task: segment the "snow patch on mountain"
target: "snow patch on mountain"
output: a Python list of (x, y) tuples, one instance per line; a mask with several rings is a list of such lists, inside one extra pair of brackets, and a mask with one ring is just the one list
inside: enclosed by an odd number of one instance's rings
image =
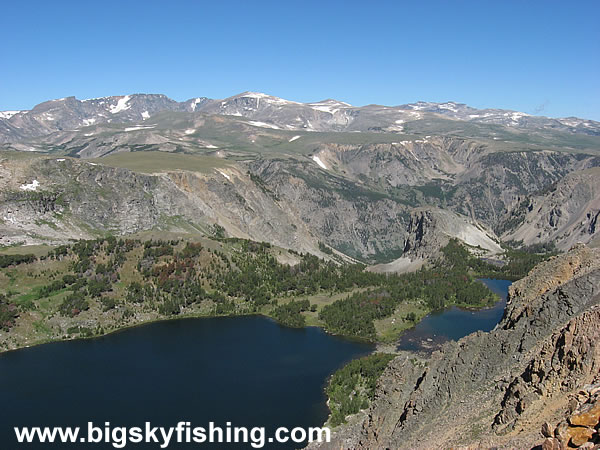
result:
[(292, 142), (300, 138), (302, 136), (298, 135), (296, 136), (295, 136), (288, 140), (290, 141), (287, 142)]
[(201, 98), (197, 98), (192, 101), (190, 106), (193, 112), (196, 108), (198, 104), (202, 102), (202, 100)]
[(9, 119), (13, 116), (23, 111), (0, 111), (0, 119)]
[(449, 103), (441, 104), (438, 106), (439, 108), (448, 110), (454, 112), (458, 112), (458, 111), (455, 104), (452, 102), (447, 102)]
[(145, 120), (149, 118), (150, 116), (149, 112), (147, 111), (145, 111), (141, 113), (142, 119)]
[(231, 181), (231, 179), (229, 175), (219, 169), (216, 169), (218, 173), (219, 173), (223, 176), (228, 180)]
[(329, 170), (328, 168), (318, 156), (314, 155), (312, 157), (313, 161), (317, 163), (319, 166), (325, 170)]
[(26, 184), (20, 186), (20, 189), (24, 191), (36, 191), (40, 184), (37, 180), (33, 180), (32, 183)]
[(253, 126), (265, 128), (275, 129), (280, 130), (281, 128), (273, 124), (269, 124), (264, 122), (256, 121), (248, 121), (247, 123)]
[(255, 92), (247, 92), (239, 96), (242, 98), (252, 98), (257, 99), (257, 109), (261, 99), (265, 102), (270, 104), (279, 105), (283, 105), (300, 104), (293, 101), (287, 100), (280, 98), (271, 96), (263, 93)]
[(110, 107), (110, 111), (113, 115), (114, 114), (130, 109), (131, 105), (128, 104), (129, 101), (131, 97), (127, 95), (118, 100), (116, 105), (111, 105)]
[(127, 132), (131, 131), (134, 131), (148, 129), (152, 129), (156, 127), (156, 125), (151, 125), (153, 126), (140, 126), (128, 127), (123, 130)]

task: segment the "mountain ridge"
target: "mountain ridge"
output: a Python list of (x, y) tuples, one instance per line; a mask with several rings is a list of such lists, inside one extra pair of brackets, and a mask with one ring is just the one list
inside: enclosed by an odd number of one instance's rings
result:
[[(355, 106), (333, 99), (302, 103), (288, 100), (262, 93), (248, 91), (223, 99), (211, 99), (204, 97), (195, 97), (179, 103), (162, 94), (146, 94), (140, 93), (78, 100), (74, 96), (45, 101), (35, 106), (30, 110), (0, 112), (0, 142), (16, 142), (49, 134), (56, 131), (72, 130), (94, 124), (107, 123), (138, 122), (144, 121), (156, 114), (165, 111), (174, 111), (238, 116), (250, 118), (261, 118), (290, 130), (327, 131), (354, 130), (362, 131), (361, 116), (366, 115), (365, 121), (375, 114), (380, 120), (385, 117), (387, 132), (403, 132), (402, 123), (434, 115), (464, 122), (506, 126), (521, 129), (548, 129), (596, 136), (600, 135), (600, 122), (572, 117), (564, 118), (553, 118), (532, 115), (512, 110), (486, 108), (478, 109), (456, 102), (435, 103), (422, 101), (396, 106), (369, 105)], [(287, 110), (296, 117), (278, 117)]]
[[(562, 255), (539, 264), (528, 275), (511, 286), (504, 316), (496, 328), (488, 333), (476, 332), (457, 341), (448, 343), (430, 355), (401, 354), (391, 361), (378, 382), (375, 399), (370, 407), (350, 418), (349, 422), (336, 430), (330, 443), (312, 444), (308, 448), (470, 448), (533, 448), (553, 431), (544, 422), (556, 423), (589, 399), (587, 394), (580, 399), (581, 392), (599, 387), (600, 348), (597, 341), (600, 336), (600, 250), (579, 245)], [(565, 449), (574, 434), (562, 433), (556, 434)]]
[[(3, 243), (57, 241), (108, 232), (121, 234), (153, 228), (176, 227), (170, 217), (176, 215), (194, 229), (208, 230), (217, 224), (233, 236), (269, 241), (278, 246), (319, 253), (319, 245), (326, 245), (351, 258), (375, 264), (401, 260), (421, 261), (434, 256), (447, 239), (455, 237), (495, 255), (502, 240), (532, 245), (545, 242), (552, 237), (560, 251), (595, 238), (599, 190), (577, 189), (573, 200), (557, 206), (559, 199), (569, 195), (569, 181), (554, 201), (546, 200), (550, 188), (569, 174), (600, 166), (600, 137), (578, 123), (571, 127), (520, 113), (497, 110), (477, 110), (455, 102), (438, 103), (422, 102), (397, 107), (377, 106), (357, 107), (331, 99), (308, 103), (295, 102), (256, 92), (246, 92), (218, 101), (199, 96), (179, 103), (161, 94), (139, 94), (78, 100), (74, 96), (46, 102), (0, 121), (0, 149), (7, 176), (1, 181)], [(110, 221), (123, 198), (131, 202), (132, 215), (115, 224)], [(39, 196), (64, 202), (49, 210), (47, 204), (35, 206)], [(536, 203), (546, 212), (538, 217), (522, 209)], [(71, 181), (64, 174), (88, 180), (84, 183)], [(206, 195), (204, 199), (189, 189), (191, 185)], [(567, 216), (579, 220), (580, 227), (566, 221)], [(45, 217), (35, 217), (40, 207)], [(403, 262), (391, 266), (413, 267)], [(147, 189), (148, 182), (159, 192)]]

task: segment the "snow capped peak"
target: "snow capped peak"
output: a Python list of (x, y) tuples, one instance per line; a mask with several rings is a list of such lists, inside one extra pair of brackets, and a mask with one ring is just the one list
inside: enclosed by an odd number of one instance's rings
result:
[(13, 116), (23, 111), (0, 111), (0, 119), (9, 119)]
[(447, 103), (439, 104), (437, 108), (444, 109), (454, 112), (458, 112), (457, 107), (456, 109), (457, 104), (453, 102), (445, 102)]
[(257, 92), (252, 92), (248, 91), (241, 94), (240, 93), (240, 97), (257, 98), (269, 98), (270, 96), (266, 94)]
[(326, 100), (321, 100), (323, 101), (309, 103), (309, 105), (328, 105), (343, 106), (349, 107), (353, 106), (345, 102), (340, 101), (333, 99), (324, 99)]
[(257, 105), (257, 109), (262, 99), (263, 103), (274, 105), (285, 105), (300, 104), (300, 103), (283, 99), (281, 98), (258, 92), (253, 92), (249, 91), (238, 95), (233, 98), (251, 98), (256, 99)]
[(307, 106), (311, 107), (312, 109), (333, 114), (334, 114), (343, 108), (351, 107), (351, 105), (347, 103), (331, 99), (327, 99), (319, 102), (308, 103)]
[(105, 100), (111, 98), (109, 97), (95, 97), (97, 98), (82, 99), (81, 102), (88, 102), (92, 101)]
[(202, 98), (197, 98), (193, 100), (190, 105), (192, 111), (196, 111), (195, 110), (198, 104), (202, 102)]
[(128, 103), (131, 97), (130, 95), (125, 95), (127, 96), (122, 97), (118, 100), (116, 105), (111, 105), (110, 108), (110, 112), (113, 114), (119, 113), (119, 112), (127, 110), (132, 106), (128, 104)]

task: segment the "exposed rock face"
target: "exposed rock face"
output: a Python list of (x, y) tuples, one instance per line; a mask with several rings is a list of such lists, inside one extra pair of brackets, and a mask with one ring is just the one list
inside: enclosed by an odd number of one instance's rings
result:
[(588, 384), (579, 389), (576, 395), (572, 395), (569, 405), (570, 410), (565, 419), (560, 422), (554, 427), (546, 422), (542, 427), (542, 433), (546, 438), (542, 443), (542, 449), (549, 449), (584, 448), (597, 450), (600, 446), (600, 383)]
[[(434, 206), (420, 207), (412, 206), (391, 196), (371, 191), (360, 184), (326, 173), (317, 173), (309, 167), (299, 163), (295, 164), (269, 160), (256, 162), (250, 165), (250, 170), (262, 179), (279, 198), (293, 209), (295, 214), (324, 242), (353, 257), (370, 258), (384, 255), (388, 260), (400, 257), (418, 259), (432, 256), (454, 236), (473, 246), (481, 246), (486, 252), (495, 253), (500, 250), (495, 233), (463, 215)], [(326, 161), (332, 163), (332, 155)]]
[[(317, 242), (303, 223), (290, 212), (289, 205), (279, 202), (266, 192), (262, 191), (244, 172), (236, 168), (226, 168), (209, 173), (175, 172), (156, 174), (144, 174), (68, 158), (37, 159), (21, 161), (3, 161), (0, 170), (0, 242), (5, 245), (16, 243), (34, 243), (46, 241), (63, 242), (71, 238), (92, 238), (96, 233), (111, 232), (118, 235), (153, 229), (190, 230), (209, 234), (213, 224), (222, 225), (230, 235), (275, 243), (284, 247), (319, 253)], [(31, 190), (24, 189), (31, 184)]]
[(522, 241), (527, 244), (550, 241), (555, 242), (559, 248), (566, 250), (578, 242), (586, 243), (592, 240), (600, 231), (600, 168), (594, 168), (570, 173), (554, 185), (545, 193), (527, 198), (514, 210), (509, 214), (514, 217), (521, 217), (521, 223), (517, 228), (506, 233), (504, 238)]
[[(4, 244), (50, 240), (56, 242), (73, 238), (87, 238), (97, 233), (111, 232), (121, 234), (157, 228), (174, 228), (179, 218), (205, 232), (215, 223), (223, 225), (232, 236), (247, 237), (302, 251), (317, 250), (319, 240), (351, 257), (371, 262), (386, 262), (402, 258), (410, 262), (430, 258), (451, 236), (491, 253), (499, 252), (498, 239), (492, 231), (510, 204), (530, 190), (542, 188), (568, 171), (600, 163), (597, 157), (534, 152), (496, 157), (483, 146), (462, 139), (432, 138), (427, 142), (392, 145), (321, 145), (318, 153), (329, 169), (325, 171), (307, 157), (283, 159), (260, 158), (246, 163), (234, 163), (224, 160), (224, 167), (232, 167), (232, 176), (228, 180), (216, 169), (201, 173), (177, 171), (149, 174), (114, 168), (97, 162), (35, 156), (0, 160), (0, 189), (3, 201), (0, 207)], [(439, 184), (427, 184), (434, 174), (444, 181)], [(35, 180), (42, 184), (26, 188)], [(102, 151), (112, 151), (111, 142)], [(518, 173), (519, 177), (509, 177), (508, 173)], [(537, 174), (529, 178), (524, 172)]]
[(457, 237), (469, 245), (480, 248), (487, 252), (498, 253), (502, 250), (492, 230), (487, 230), (482, 226), (472, 222), (465, 218), (461, 218), (455, 213), (435, 208), (419, 209), (412, 212), (407, 230), (408, 234), (404, 247), (404, 253), (419, 258), (423, 258), (433, 254), (440, 248), (446, 245), (450, 238)]
[(524, 279), (514, 284), (509, 291), (510, 303), (500, 324), (490, 333), (475, 333), (456, 342), (449, 343), (426, 359), (414, 359), (412, 355), (399, 356), (390, 363), (379, 383), (376, 399), (370, 408), (356, 417), (334, 434), (334, 441), (324, 448), (447, 448), (453, 446), (511, 447), (522, 448), (534, 446), (544, 438), (540, 431), (545, 421), (556, 423), (569, 407), (569, 394), (575, 394), (580, 386), (597, 382), (600, 375), (600, 251), (578, 246), (567, 254), (540, 264)]
[[(197, 98), (180, 104), (163, 96), (138, 94), (81, 101), (69, 98), (46, 102), (29, 111), (6, 115), (0, 119), (0, 127), (13, 127), (16, 132), (2, 148), (45, 152), (56, 157), (99, 158), (100, 166), (71, 163), (69, 158), (63, 164), (35, 163), (22, 156), (19, 183), (44, 182), (40, 189), (24, 190), (10, 180), (13, 161), (0, 168), (2, 197), (3, 243), (81, 238), (107, 232), (120, 234), (160, 227), (172, 228), (182, 218), (191, 227), (205, 231), (218, 222), (233, 236), (250, 237), (299, 250), (318, 249), (318, 240), (353, 258), (372, 263), (402, 260), (402, 268), (431, 257), (451, 236), (492, 253), (499, 251), (495, 233), (507, 239), (523, 239), (528, 243), (554, 239), (565, 249), (575, 242), (593, 239), (598, 230), (597, 178), (563, 178), (568, 174), (600, 166), (595, 136), (578, 137), (571, 144), (586, 146), (579, 152), (565, 153), (563, 144), (574, 137), (568, 133), (557, 141), (548, 141), (542, 131), (525, 150), (521, 133), (511, 129), (535, 125), (534, 117), (508, 115), (490, 110), (482, 116), (462, 104), (417, 104), (396, 108), (373, 106), (358, 108), (332, 100), (307, 104), (292, 102), (263, 94), (250, 92), (219, 101)], [(155, 165), (152, 175), (107, 167), (110, 159), (129, 151), (143, 160), (148, 150), (214, 158), (235, 169), (235, 175), (228, 181), (215, 170), (177, 174)], [(560, 187), (551, 198), (530, 196), (555, 184)], [(464, 127), (461, 122), (504, 123), (512, 130), (501, 130), (500, 125)], [(572, 126), (589, 127), (581, 121)], [(439, 115), (460, 119), (450, 121)], [(395, 270), (397, 263), (384, 269)]]

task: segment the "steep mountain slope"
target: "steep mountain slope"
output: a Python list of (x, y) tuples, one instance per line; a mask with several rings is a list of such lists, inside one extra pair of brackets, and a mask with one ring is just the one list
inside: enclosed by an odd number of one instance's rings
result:
[[(285, 247), (319, 254), (317, 242), (303, 223), (290, 213), (288, 205), (279, 202), (253, 182), (247, 174), (235, 166), (212, 159), (187, 159), (182, 162), (191, 170), (184, 171), (176, 170), (150, 174), (67, 158), (30, 158), (1, 161), (0, 216), (1, 241), (4, 246), (19, 242), (36, 243), (43, 241), (64, 242), (71, 238), (88, 238), (109, 233), (120, 235), (158, 228), (211, 235), (214, 223), (222, 226), (233, 236), (250, 238), (260, 241), (279, 242)], [(160, 160), (159, 164), (164, 165), (170, 161)]]
[[(131, 127), (117, 133), (106, 132), (107, 125), (98, 125), (86, 145), (66, 141), (54, 157), (41, 157), (31, 153), (10, 152), (3, 163), (4, 175), (1, 181), (4, 243), (39, 241), (44, 238), (61, 240), (108, 232), (125, 233), (167, 225), (169, 216), (180, 216), (206, 233), (214, 223), (221, 223), (233, 236), (248, 237), (299, 250), (316, 249), (319, 240), (352, 257), (374, 262), (386, 262), (401, 257), (418, 258), (434, 253), (451, 236), (494, 253), (499, 250), (495, 233), (504, 232), (511, 227), (506, 215), (528, 194), (545, 189), (570, 172), (600, 165), (600, 157), (556, 151), (507, 152), (477, 141), (447, 137), (411, 138), (400, 142), (330, 143), (326, 134), (282, 135), (280, 131), (254, 127), (240, 119), (219, 121), (217, 116), (199, 116), (192, 122), (185, 118), (149, 119), (143, 130)], [(36, 217), (40, 209), (22, 209), (27, 196), (39, 196), (42, 191), (69, 206), (57, 208), (62, 226), (48, 217)], [(118, 219), (126, 200), (138, 205), (139, 212)], [(229, 194), (206, 196), (207, 185), (228, 186)], [(173, 180), (200, 180), (200, 186), (189, 192)], [(79, 157), (101, 154), (102, 158), (77, 161), (64, 155), (78, 150)], [(227, 179), (218, 171), (233, 167), (238, 175)], [(22, 190), (34, 180), (40, 183), (35, 192)], [(79, 166), (95, 172), (93, 176), (80, 177)], [(415, 214), (424, 214), (420, 227), (414, 227)], [(291, 231), (293, 225), (303, 233), (301, 238)], [(111, 166), (130, 169), (136, 172), (113, 170)], [(136, 180), (124, 186), (123, 177)], [(47, 172), (54, 164), (62, 169)], [(88, 225), (77, 225), (79, 218)]]
[[(64, 242), (72, 238), (88, 238), (109, 233), (121, 235), (152, 229), (163, 229), (212, 235), (215, 224), (223, 227), (229, 235), (270, 242), (283, 247), (320, 254), (319, 243), (325, 243), (351, 257), (375, 261), (392, 259), (402, 255), (413, 257), (432, 255), (453, 236), (493, 253), (500, 250), (493, 232), (473, 223), (467, 217), (430, 207), (417, 210), (390, 197), (367, 190), (326, 172), (315, 174), (314, 162), (299, 161), (294, 165), (277, 161), (260, 161), (247, 166), (214, 157), (145, 152), (142, 160), (136, 152), (91, 161), (68, 158), (37, 157), (31, 154), (7, 153), (0, 161), (0, 241), (4, 246), (19, 243)], [(416, 213), (428, 218), (427, 223), (414, 224)]]
[(572, 172), (539, 195), (534, 195), (523, 200), (515, 209), (511, 211), (507, 220), (516, 223), (518, 227), (505, 233), (504, 238), (522, 241), (526, 244), (552, 241), (561, 249), (567, 249), (577, 242), (587, 243), (594, 239), (600, 230), (600, 169), (596, 167), (588, 170)]
[(489, 333), (478, 332), (448, 344), (428, 357), (398, 356), (389, 365), (379, 382), (376, 399), (369, 409), (359, 414), (335, 433), (334, 440), (322, 448), (441, 448), (470, 445), (476, 447), (528, 448), (540, 443), (543, 437), (540, 431), (545, 420), (556, 424), (569, 408), (571, 395), (576, 395), (580, 387), (600, 381), (600, 250), (579, 246), (568, 253), (542, 263), (510, 288), (508, 305), (503, 318), (495, 330)]
[[(421, 259), (436, 252), (448, 237), (456, 237), (492, 253), (498, 252), (498, 236), (530, 242), (559, 238), (564, 248), (579, 240), (582, 227), (570, 224), (576, 219), (593, 227), (593, 207), (582, 190), (570, 203), (568, 215), (574, 219), (534, 238), (522, 226), (525, 215), (519, 208), (525, 198), (538, 195), (570, 173), (600, 166), (600, 137), (593, 134), (594, 122), (565, 128), (538, 118), (500, 110), (479, 111), (456, 103), (435, 104), (423, 103), (393, 107), (371, 105), (359, 108), (332, 99), (311, 103), (293, 102), (259, 93), (247, 92), (222, 100), (198, 98), (179, 103), (160, 95), (137, 94), (80, 101), (72, 97), (46, 102), (29, 111), (6, 114), (0, 119), (0, 130), (6, 157), (1, 185), (4, 243), (54, 241), (109, 232), (121, 234), (158, 227), (174, 227), (172, 216), (177, 216), (194, 229), (208, 234), (215, 223), (222, 224), (231, 235), (256, 239), (299, 250), (316, 249), (321, 242), (349, 256), (370, 262), (387, 262), (400, 258)], [(122, 218), (118, 212), (132, 204), (140, 206), (130, 215)], [(32, 152), (31, 158), (14, 158), (12, 150)], [(31, 196), (44, 197), (44, 207), (34, 206)], [(237, 175), (225, 178), (219, 171), (235, 170)], [(213, 195), (216, 186), (228, 186), (228, 191)], [(94, 171), (94, 175), (80, 175), (82, 166)], [(23, 187), (37, 180), (41, 186)], [(68, 157), (90, 161), (79, 164)], [(55, 163), (61, 170), (48, 170)]]

